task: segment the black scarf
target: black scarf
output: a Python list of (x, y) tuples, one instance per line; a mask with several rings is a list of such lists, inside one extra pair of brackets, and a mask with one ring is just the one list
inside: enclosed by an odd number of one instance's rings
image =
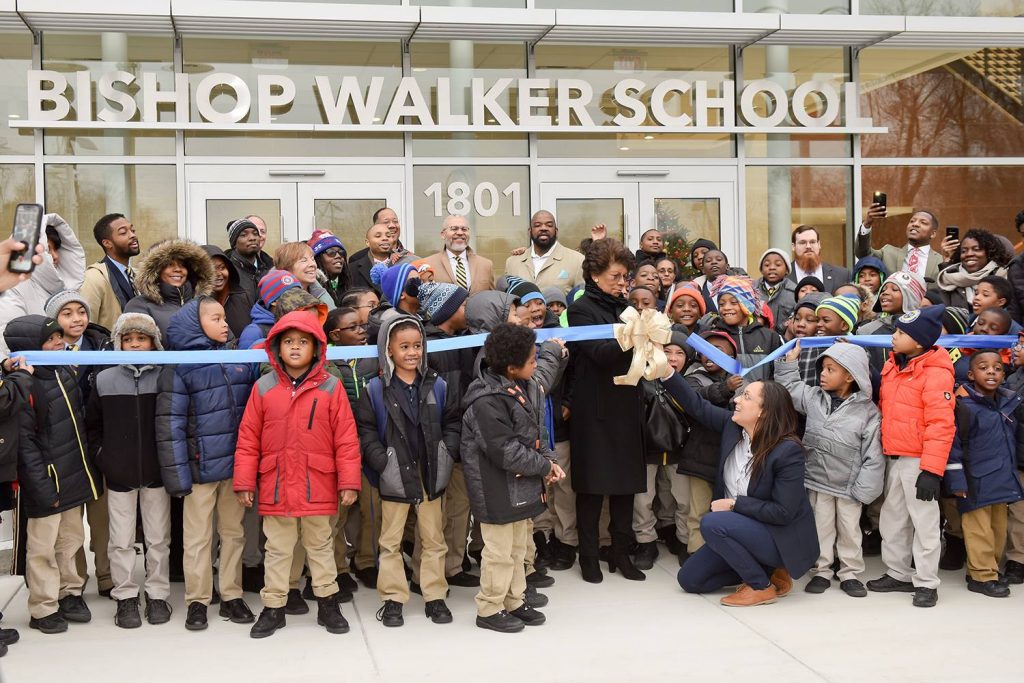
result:
[(585, 290), (586, 296), (594, 301), (614, 314), (616, 318), (630, 305), (624, 297), (617, 297), (607, 293), (600, 289), (598, 285), (592, 280), (588, 280), (585, 284)]

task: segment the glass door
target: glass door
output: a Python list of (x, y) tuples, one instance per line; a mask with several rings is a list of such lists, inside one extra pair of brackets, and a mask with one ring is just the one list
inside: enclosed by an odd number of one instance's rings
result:
[(683, 262), (693, 242), (700, 238), (711, 240), (721, 248), (736, 266), (746, 263), (739, 252), (735, 231), (735, 204), (733, 200), (734, 186), (729, 182), (664, 182), (650, 183), (640, 182), (639, 187), (639, 203), (640, 219), (637, 240), (646, 230), (657, 229), (662, 232), (665, 251), (678, 261)]
[(280, 243), (297, 240), (297, 213), (296, 183), (254, 182), (193, 182), (188, 185), (189, 222), (187, 234), (189, 238), (201, 244), (214, 244), (227, 250), (229, 246), (226, 229), (230, 222), (248, 215), (256, 215), (263, 219), (267, 226), (267, 239), (263, 250), (271, 256)]
[(636, 230), (640, 222), (638, 184), (634, 182), (600, 183), (543, 183), (540, 188), (541, 205), (537, 208), (554, 212), (559, 230), (559, 241), (569, 248), (578, 249), (581, 241), (591, 236), (591, 228), (597, 224), (605, 224), (608, 236), (624, 242), (632, 249), (638, 249), (639, 235)]
[(401, 239), (404, 245), (413, 245), (412, 235), (404, 219), (402, 186), (400, 182), (337, 183), (328, 182), (304, 182), (298, 184), (298, 238), (307, 240), (315, 229), (328, 229), (341, 240), (350, 255), (365, 246), (365, 235), (372, 222), (372, 216), (378, 210), (385, 207), (392, 208), (398, 216), (402, 227)]

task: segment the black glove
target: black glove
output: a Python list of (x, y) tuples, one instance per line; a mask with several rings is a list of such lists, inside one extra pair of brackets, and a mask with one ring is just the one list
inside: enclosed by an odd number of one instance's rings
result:
[(921, 471), (917, 479), (916, 484), (917, 491), (916, 498), (923, 501), (930, 501), (935, 500), (939, 497), (941, 482), (941, 477), (933, 473), (926, 471)]

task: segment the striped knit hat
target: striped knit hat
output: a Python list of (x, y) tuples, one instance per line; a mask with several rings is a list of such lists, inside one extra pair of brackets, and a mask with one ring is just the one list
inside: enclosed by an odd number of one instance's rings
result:
[(258, 286), (260, 298), (267, 307), (276, 301), (287, 289), (300, 286), (298, 281), (291, 272), (284, 270), (272, 269), (260, 279)]
[[(399, 263), (387, 268), (381, 272), (379, 270), (379, 282), (381, 290), (388, 303), (396, 307), (406, 286), (410, 271), (411, 272), (416, 270), (410, 263)], [(374, 277), (373, 269), (371, 269), (371, 279)], [(375, 269), (382, 264), (374, 265)]]
[(536, 284), (517, 276), (506, 276), (507, 287), (506, 292), (511, 295), (519, 299), (521, 306), (532, 300), (539, 300), (546, 303), (545, 299), (539, 288)]
[(847, 325), (848, 331), (852, 332), (858, 321), (859, 317), (859, 300), (852, 296), (843, 295), (834, 297), (827, 298), (819, 304), (815, 311), (817, 313), (824, 309), (829, 310), (837, 314)]
[(761, 310), (761, 304), (752, 281), (749, 277), (732, 275), (719, 275), (710, 286), (710, 292), (715, 301), (716, 306), (720, 307), (720, 297), (727, 294), (735, 297), (747, 314), (752, 316)]

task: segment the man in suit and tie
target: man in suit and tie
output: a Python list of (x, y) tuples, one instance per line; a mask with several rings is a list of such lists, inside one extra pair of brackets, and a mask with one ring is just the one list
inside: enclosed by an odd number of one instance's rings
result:
[(471, 295), (494, 288), (493, 261), (474, 253), (469, 245), (470, 229), (467, 219), (463, 216), (447, 216), (443, 221), (441, 235), (446, 247), (442, 250), (423, 259), (432, 267), (435, 282), (455, 284), (468, 290)]
[(886, 206), (874, 202), (869, 208), (857, 233), (855, 245), (855, 255), (859, 258), (872, 255), (882, 260), (889, 272), (905, 271), (916, 275), (928, 281), (934, 281), (937, 276), (942, 259), (941, 254), (930, 246), (939, 226), (938, 218), (929, 211), (924, 210), (914, 211), (906, 227), (907, 244), (901, 247), (889, 244), (884, 245), (879, 249), (871, 248), (871, 234), (874, 221), (886, 217)]
[(134, 283), (134, 273), (130, 265), (130, 259), (140, 253), (140, 246), (134, 226), (122, 213), (111, 213), (100, 218), (93, 230), (95, 240), (103, 250), (105, 255), (101, 260), (88, 266), (85, 272), (81, 293), (91, 311), (91, 321), (111, 331), (126, 303), (138, 293)]
[(851, 277), (850, 271), (846, 268), (822, 262), (820, 256), (821, 245), (818, 232), (815, 227), (807, 225), (800, 225), (792, 232), (792, 243), (794, 255), (793, 263), (788, 278), (797, 283), (805, 277), (812, 276), (817, 278), (824, 284), (826, 291), (830, 293), (839, 286), (850, 281)]
[(583, 286), (584, 282), (582, 268), (584, 258), (582, 254), (566, 247), (557, 241), (558, 228), (553, 213), (541, 209), (532, 216), (529, 230), (530, 246), (524, 254), (511, 256), (506, 260), (505, 275), (517, 276), (534, 283), (542, 290), (552, 287), (559, 287), (567, 295), (575, 286)]

